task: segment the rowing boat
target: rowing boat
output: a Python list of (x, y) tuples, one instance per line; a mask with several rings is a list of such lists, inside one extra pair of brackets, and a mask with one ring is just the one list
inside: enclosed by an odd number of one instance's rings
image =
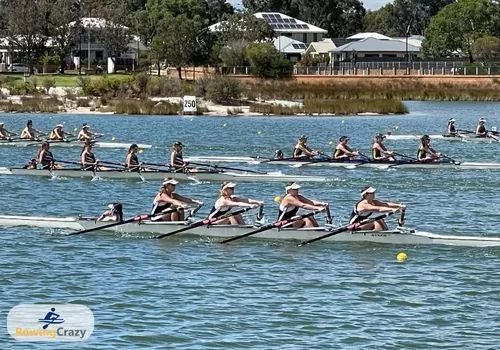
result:
[(332, 167), (352, 169), (357, 168), (365, 168), (386, 169), (390, 168), (431, 169), (481, 169), (500, 170), (500, 163), (461, 162), (448, 160), (444, 160), (433, 162), (421, 162), (410, 160), (398, 160), (394, 162), (389, 161), (355, 160), (349, 160), (341, 161), (325, 159), (319, 159), (297, 160), (290, 159), (280, 160), (270, 158), (256, 157), (228, 157), (206, 156), (200, 156), (196, 157), (191, 157), (184, 159), (189, 162), (228, 163), (268, 164), (277, 165), (285, 165), (295, 167), (315, 166), (326, 167)]
[[(498, 141), (492, 138), (466, 134), (460, 134), (460, 136), (456, 135), (446, 134), (435, 134), (433, 135), (428, 135), (431, 140), (442, 140), (449, 141), (468, 142), (470, 141), (475, 142), (479, 142), (498, 143)], [(387, 134), (383, 136), (388, 140), (398, 141), (401, 140), (420, 140), (423, 135), (399, 135)]]
[[(438, 244), (443, 245), (482, 247), (500, 246), (500, 237), (448, 235), (442, 235), (421, 231), (406, 229), (385, 231), (348, 231), (337, 234), (324, 239), (325, 241), (342, 242), (367, 242), (388, 244), (411, 245)], [(96, 222), (95, 218), (75, 217), (60, 218), (21, 216), (0, 216), (0, 225), (9, 227), (22, 226), (56, 229), (85, 230), (109, 224), (111, 222)], [(107, 232), (141, 238), (150, 238), (186, 227), (187, 222), (162, 222), (143, 221), (136, 223), (130, 223), (101, 230), (95, 232)], [(295, 229), (270, 229), (252, 236), (258, 238), (280, 240), (292, 240), (303, 241), (324, 235), (335, 229), (328, 227), (319, 227), (315, 228)], [(226, 238), (244, 234), (257, 227), (252, 225), (213, 225), (211, 226), (201, 226), (180, 234), (197, 236)]]
[[(0, 146), (6, 146), (27, 147), (31, 146), (35, 147), (41, 145), (43, 141), (35, 141), (13, 140), (0, 140)], [(84, 145), (84, 141), (73, 140), (63, 141), (53, 140), (49, 140), (50, 145), (53, 147), (81, 147)], [(102, 142), (93, 142), (92, 145), (97, 148), (119, 148), (128, 149), (132, 143)], [(139, 149), (150, 149), (153, 145), (145, 144), (138, 144)]]
[(188, 174), (166, 170), (135, 172), (116, 170), (88, 171), (77, 169), (48, 170), (0, 167), (0, 175), (11, 175), (34, 176), (57, 178), (80, 178), (103, 179), (153, 180), (162, 180), (167, 177), (182, 181), (208, 181), (221, 182), (225, 181), (246, 182), (328, 182), (329, 178), (318, 176), (289, 175), (278, 172), (259, 173), (255, 172), (233, 172), (216, 170), (192, 172)]

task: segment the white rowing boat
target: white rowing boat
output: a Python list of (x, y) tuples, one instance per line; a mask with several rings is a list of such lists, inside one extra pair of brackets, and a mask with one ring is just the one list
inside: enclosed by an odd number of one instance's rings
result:
[[(488, 137), (482, 137), (476, 136), (472, 134), (460, 134), (460, 136), (456, 135), (446, 134), (436, 134), (432, 135), (428, 135), (431, 140), (443, 140), (447, 141), (468, 142), (479, 142), (496, 143), (500, 142), (495, 139)], [(398, 141), (403, 140), (420, 140), (423, 135), (400, 135), (386, 134), (385, 137), (388, 140)]]
[[(325, 241), (342, 242), (367, 242), (388, 244), (413, 245), (434, 244), (459, 246), (482, 247), (500, 246), (500, 237), (477, 236), (443, 235), (420, 231), (405, 229), (386, 231), (348, 231), (337, 234), (324, 239)], [(109, 224), (111, 222), (96, 222), (94, 218), (73, 217), (59, 218), (23, 216), (0, 216), (0, 225), (9, 227), (22, 226), (56, 229), (85, 230)], [(190, 223), (180, 222), (159, 222), (144, 221), (137, 223), (129, 223), (101, 230), (95, 232), (109, 232), (129, 236), (144, 238), (152, 238), (158, 235), (169, 233), (184, 227)], [(326, 234), (335, 228), (323, 227), (303, 229), (271, 229), (257, 234), (251, 237), (278, 240), (291, 240), (302, 241), (312, 239)], [(216, 225), (206, 226), (197, 227), (179, 234), (212, 237), (227, 238), (243, 234), (256, 228), (251, 225)]]
[[(43, 141), (34, 141), (14, 140), (10, 141), (6, 140), (0, 140), (0, 146), (32, 147), (39, 147)], [(72, 140), (66, 141), (49, 140), (51, 147), (83, 147), (84, 143), (83, 141)], [(98, 148), (119, 148), (128, 149), (133, 142), (128, 143), (106, 142), (93, 142), (93, 147)], [(138, 144), (139, 149), (150, 149), (153, 145), (145, 144)]]
[(461, 169), (500, 170), (500, 163), (461, 162), (448, 160), (444, 160), (428, 163), (409, 160), (399, 160), (394, 162), (386, 161), (355, 160), (339, 161), (324, 159), (294, 160), (288, 159), (282, 160), (278, 160), (270, 158), (258, 157), (229, 157), (207, 156), (200, 156), (196, 157), (189, 157), (184, 160), (191, 162), (222, 163), (240, 163), (257, 164), (284, 165), (294, 167), (307, 167), (311, 166), (344, 168), (348, 169), (365, 168), (385, 169), (392, 168), (429, 169)]
[(162, 180), (167, 177), (182, 181), (208, 181), (221, 182), (225, 181), (246, 182), (329, 182), (328, 178), (320, 176), (311, 176), (289, 175), (278, 172), (261, 173), (259, 172), (237, 172), (221, 171), (217, 170), (192, 172), (188, 174), (180, 172), (175, 172), (166, 170), (135, 172), (117, 170), (95, 171), (88, 171), (76, 169), (48, 170), (0, 167), (0, 175), (8, 175), (37, 176), (55, 178), (80, 178), (103, 179), (112, 179), (149, 180)]

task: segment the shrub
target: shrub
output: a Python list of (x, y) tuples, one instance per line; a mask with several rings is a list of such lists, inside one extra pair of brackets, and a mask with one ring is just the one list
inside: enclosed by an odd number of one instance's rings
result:
[(94, 95), (94, 92), (93, 87), (91, 83), (91, 79), (89, 77), (83, 76), (78, 76), (77, 79), (77, 85), (82, 89), (82, 93), (85, 95)]
[(10, 94), (13, 95), (25, 95), (38, 93), (34, 85), (29, 81), (26, 82), (22, 81), (14, 81), (12, 85), (10, 87)]
[(151, 79), (149, 75), (144, 73), (142, 73), (135, 76), (135, 84), (137, 88), (139, 94), (142, 95), (147, 93), (149, 84)]
[(55, 86), (56, 81), (55, 80), (53, 77), (46, 77), (46, 78), (42, 80), (42, 85), (46, 91), (47, 94), (49, 94), (50, 89)]
[(222, 76), (218, 76), (211, 79), (210, 80), (206, 88), (206, 97), (210, 100), (216, 103), (225, 104), (231, 104), (234, 100), (239, 99), (243, 91), (243, 87), (240, 81), (229, 77)]
[(272, 44), (266, 43), (256, 43), (248, 46), (246, 53), (252, 67), (252, 74), (259, 77), (275, 79), (292, 75), (293, 69), (293, 63), (287, 59), (279, 52), (276, 49)]

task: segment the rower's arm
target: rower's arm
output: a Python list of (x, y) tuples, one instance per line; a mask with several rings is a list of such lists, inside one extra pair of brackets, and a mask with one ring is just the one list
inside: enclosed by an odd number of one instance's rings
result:
[(359, 208), (361, 212), (364, 211), (378, 212), (382, 213), (387, 212), (391, 212), (396, 208), (388, 207), (390, 206), (378, 205), (372, 205), (368, 203), (364, 203), (360, 205), (360, 208)]
[(406, 205), (404, 205), (401, 203), (388, 202), (379, 200), (376, 200), (373, 202), (380, 206), (390, 207), (391, 208), (406, 208)]
[(320, 204), (315, 204), (315, 202), (308, 199), (302, 196), (299, 196), (300, 200), (296, 198), (292, 197), (288, 198), (287, 202), (285, 206), (289, 206), (290, 205), (301, 208), (307, 210), (318, 210), (323, 209), (323, 206), (319, 205)]

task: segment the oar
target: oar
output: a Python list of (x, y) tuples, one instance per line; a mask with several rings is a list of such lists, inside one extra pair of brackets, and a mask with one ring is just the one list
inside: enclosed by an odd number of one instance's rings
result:
[(170, 167), (168, 168), (172, 167), (168, 164), (164, 163), (163, 164), (161, 163), (155, 163), (143, 162), (142, 164), (151, 166), (162, 167)]
[(187, 226), (180, 229), (159, 235), (153, 238), (160, 239), (176, 234), (187, 231), (200, 226), (209, 225), (217, 221), (246, 212), (255, 208), (251, 207), (246, 207), (248, 208), (243, 208), (234, 212), (229, 212), (221, 216), (216, 217), (212, 218), (208, 218), (201, 220), (195, 222)]
[(362, 160), (359, 160), (359, 163), (355, 164), (348, 165), (344, 168), (349, 169), (356, 169), (356, 168), (365, 164), (374, 162), (373, 160), (364, 154), (359, 152), (358, 151), (359, 156), (360, 156), (366, 159)]
[(343, 226), (331, 231), (324, 235), (305, 241), (301, 242), (298, 246), (303, 246), (332, 236), (343, 232), (351, 230), (355, 230), (356, 228), (366, 224), (380, 220), (385, 218), (393, 214), (394, 214), (394, 212), (390, 212), (390, 213), (383, 214), (372, 218), (368, 218), (361, 221), (360, 222)]
[(214, 165), (201, 163), (193, 162), (189, 162), (189, 164), (197, 165), (210, 168), (219, 169), (223, 169), (237, 171), (245, 172), (249, 173), (262, 174), (266, 174), (265, 172), (252, 170), (238, 168), (223, 166)]
[(54, 160), (54, 162), (65, 164), (79, 165), (79, 166), (83, 165), (79, 162), (72, 161), (58, 160)]
[(313, 216), (325, 210), (325, 207), (323, 209), (308, 213), (290, 218), (290, 219), (278, 221), (263, 226), (259, 228), (244, 234), (232, 237), (224, 240), (218, 243), (224, 244), (253, 235), (274, 228), (279, 228), (299, 220), (309, 217)]
[(398, 220), (398, 227), (402, 227), (404, 225), (405, 217), (405, 213), (406, 209), (402, 209), (401, 212), (400, 216)]
[(393, 154), (406, 159), (418, 162), (418, 159), (414, 157), (408, 156), (404, 154), (395, 152), (393, 152)]
[(475, 134), (475, 132), (473, 131), (461, 129), (457, 129), (458, 132), (460, 132), (468, 134)]
[(460, 165), (461, 163), (460, 161), (456, 161), (456, 160), (450, 157), (445, 154), (441, 154), (441, 157), (448, 160), (455, 165)]
[[(68, 234), (68, 236), (82, 234), (105, 229), (130, 223), (146, 220), (154, 216), (159, 215), (157, 214), (145, 214), (141, 215), (137, 215), (133, 217), (123, 221), (117, 222), (113, 222), (113, 223), (97, 227), (92, 228), (90, 229), (73, 232)], [(175, 211), (178, 209), (176, 208), (171, 208), (170, 211), (167, 210), (165, 211), (161, 213), (164, 214)]]
[(123, 167), (127, 167), (126, 166), (124, 163), (120, 163), (107, 161), (99, 161), (99, 163), (106, 164), (114, 165)]
[[(273, 162), (286, 161), (290, 161), (297, 160), (297, 158), (295, 157), (285, 157), (281, 159), (269, 158), (260, 158), (266, 160), (255, 160), (247, 162), (249, 164), (256, 164), (254, 165), (269, 163)], [(258, 159), (260, 157), (253, 157)]]

